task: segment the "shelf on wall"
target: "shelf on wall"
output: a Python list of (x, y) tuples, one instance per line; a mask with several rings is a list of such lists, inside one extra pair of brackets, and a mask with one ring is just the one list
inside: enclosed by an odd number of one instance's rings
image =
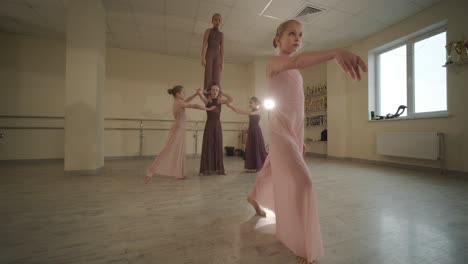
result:
[(325, 109), (316, 111), (310, 111), (305, 114), (321, 113), (325, 112), (326, 115), (327, 109), (326, 107)]
[(446, 63), (445, 65), (442, 65), (442, 67), (446, 67), (446, 68), (457, 65), (464, 65), (468, 64), (468, 59), (465, 59), (459, 62), (453, 62), (449, 64)]
[(322, 97), (327, 96), (327, 92), (323, 92), (321, 93), (308, 96), (310, 95), (306, 96), (309, 98), (318, 98)]

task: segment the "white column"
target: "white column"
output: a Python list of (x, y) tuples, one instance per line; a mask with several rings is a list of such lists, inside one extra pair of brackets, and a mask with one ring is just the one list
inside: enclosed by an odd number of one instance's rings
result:
[(65, 171), (77, 174), (97, 174), (104, 165), (103, 144), (103, 92), (105, 77), (105, 38), (106, 34), (105, 11), (100, 0), (68, 0), (67, 5), (66, 56), (66, 79), (65, 102)]

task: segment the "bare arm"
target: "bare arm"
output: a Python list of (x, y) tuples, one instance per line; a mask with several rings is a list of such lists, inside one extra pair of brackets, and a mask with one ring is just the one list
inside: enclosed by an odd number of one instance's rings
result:
[(243, 110), (241, 110), (229, 104), (226, 105), (233, 110), (235, 112), (239, 114), (248, 115), (250, 115), (250, 112)]
[(198, 90), (197, 92), (184, 100), (185, 103), (189, 103), (190, 102), (198, 95)]
[(224, 66), (224, 34), (222, 34), (222, 36), (220, 46), (221, 63), (221, 70), (223, 70)]
[(360, 69), (365, 72), (367, 72), (367, 67), (363, 60), (358, 56), (344, 49), (333, 49), (329, 50), (326, 50), (314, 52), (305, 52), (291, 57), (281, 56), (277, 56), (270, 60), (267, 66), (267, 74), (271, 77), (276, 75), (281, 72), (293, 69), (301, 69), (322, 63), (323, 62), (335, 59), (342, 69), (354, 79), (361, 79)]
[(206, 63), (206, 53), (208, 45), (208, 40), (210, 29), (207, 29), (205, 32), (203, 39), (202, 52), (202, 66), (205, 67)]
[(206, 105), (208, 102), (208, 100), (204, 95), (201, 89), (199, 89), (198, 88), (197, 93), (200, 98), (204, 103)]
[(186, 108), (198, 109), (201, 110), (210, 111), (216, 108), (217, 107), (213, 106), (209, 108), (203, 106), (198, 104), (190, 104), (183, 102), (181, 102), (181, 107)]
[(227, 94), (223, 93), (220, 92), (220, 97), (223, 96), (227, 98), (228, 99), (221, 99), (218, 101), (222, 104), (230, 104), (233, 100), (233, 98)]

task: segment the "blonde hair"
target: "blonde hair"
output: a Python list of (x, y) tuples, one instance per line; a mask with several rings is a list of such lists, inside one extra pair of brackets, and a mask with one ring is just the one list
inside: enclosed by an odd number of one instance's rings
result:
[(274, 39), (273, 40), (273, 47), (275, 48), (279, 47), (278, 46), (276, 42), (276, 38), (280, 38), (281, 36), (287, 28), (291, 23), (295, 23), (302, 26), (302, 23), (297, 20), (292, 19), (283, 22), (279, 25), (276, 31), (276, 34)]

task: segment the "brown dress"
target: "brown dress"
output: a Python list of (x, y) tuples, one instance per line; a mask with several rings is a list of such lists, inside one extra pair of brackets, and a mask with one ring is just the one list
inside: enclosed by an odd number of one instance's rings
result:
[(262, 169), (265, 160), (267, 155), (266, 151), (263, 137), (261, 129), (259, 125), (260, 115), (256, 114), (249, 114), (249, 124), (247, 141), (245, 153), (245, 169), (258, 171)]
[(211, 111), (207, 111), (207, 119), (204, 131), (203, 138), (201, 157), (200, 168), (200, 174), (207, 175), (216, 174), (220, 175), (224, 175), (225, 173), (223, 161), (223, 140), (222, 129), (220, 119), (221, 109), (221, 105), (218, 101), (218, 99), (212, 99), (212, 102), (210, 102), (205, 106), (208, 108), (212, 106), (216, 106), (216, 109)]
[(210, 29), (208, 40), (208, 45), (205, 57), (206, 61), (205, 69), (204, 86), (204, 90), (209, 92), (213, 84), (217, 84), (221, 90), (220, 78), (221, 72), (221, 65), (222, 61), (220, 49), (221, 44), (223, 37), (223, 33), (219, 29), (214, 27), (214, 28)]

